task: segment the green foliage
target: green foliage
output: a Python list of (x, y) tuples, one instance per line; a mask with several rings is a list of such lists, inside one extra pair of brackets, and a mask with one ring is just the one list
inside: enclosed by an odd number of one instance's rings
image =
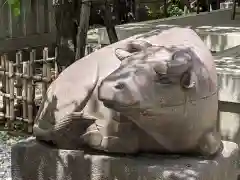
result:
[[(168, 2), (168, 6), (167, 10), (168, 16), (179, 16), (183, 15), (184, 11), (183, 10), (183, 6), (182, 8), (180, 0), (171, 0), (169, 1)], [(150, 19), (156, 19), (163, 18), (164, 16), (164, 9), (163, 5), (161, 8), (156, 8), (159, 7), (158, 5), (156, 6), (148, 6), (147, 11), (148, 9), (148, 15)]]
[(170, 16), (179, 16), (183, 15), (183, 10), (179, 8), (176, 4), (172, 4), (168, 7), (167, 11), (168, 10), (169, 17)]
[(168, 6), (168, 9), (167, 9), (169, 16), (179, 16), (183, 15), (184, 11), (183, 13), (183, 9), (180, 9), (184, 7), (181, 7), (181, 1), (179, 0), (171, 0)]
[(148, 10), (148, 15), (150, 19), (158, 19), (163, 17), (163, 12), (159, 9), (152, 10), (150, 7)]
[(6, 1), (11, 7), (13, 11), (13, 13), (15, 16), (19, 16), (20, 14), (20, 0), (6, 0)]

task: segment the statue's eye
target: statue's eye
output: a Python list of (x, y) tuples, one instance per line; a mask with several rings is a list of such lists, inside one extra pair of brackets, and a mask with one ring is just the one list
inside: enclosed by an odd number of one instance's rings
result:
[(172, 82), (166, 74), (164, 74), (156, 73), (156, 82), (163, 84), (171, 84)]

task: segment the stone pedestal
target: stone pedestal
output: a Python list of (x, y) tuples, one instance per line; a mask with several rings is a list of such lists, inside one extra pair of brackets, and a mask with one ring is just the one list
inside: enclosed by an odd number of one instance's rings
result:
[(79, 150), (61, 150), (51, 148), (38, 142), (33, 138), (20, 142), (12, 147), (12, 176), (13, 180), (237, 180), (238, 147), (235, 143), (224, 141), (224, 150), (212, 159), (205, 159), (201, 157), (166, 156), (162, 155), (139, 155), (134, 157), (130, 156), (122, 156), (91, 154), (87, 154)]

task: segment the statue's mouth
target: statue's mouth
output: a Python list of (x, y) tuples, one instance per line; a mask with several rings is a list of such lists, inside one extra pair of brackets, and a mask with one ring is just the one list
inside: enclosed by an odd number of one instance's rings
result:
[(103, 101), (102, 101), (105, 107), (116, 110), (130, 108), (136, 107), (138, 104), (138, 102), (137, 102), (130, 104), (126, 104), (120, 103), (113, 101), (105, 100)]
[(111, 101), (103, 101), (104, 106), (111, 109), (114, 109), (115, 105), (115, 103)]

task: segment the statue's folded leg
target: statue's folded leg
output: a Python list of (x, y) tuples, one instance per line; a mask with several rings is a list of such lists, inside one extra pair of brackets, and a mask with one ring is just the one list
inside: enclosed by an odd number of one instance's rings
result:
[(95, 149), (100, 150), (107, 152), (118, 153), (135, 153), (139, 151), (139, 138), (138, 136), (136, 127), (131, 121), (127, 122), (120, 122), (112, 120), (108, 122), (106, 122), (103, 120), (96, 120), (96, 122), (89, 127), (86, 132), (86, 133), (81, 136), (81, 139), (91, 147)]
[(74, 112), (57, 123), (57, 124), (53, 125), (48, 122), (50, 121), (40, 121), (43, 123), (39, 124), (35, 124), (33, 128), (33, 132), (36, 137), (36, 139), (47, 143), (48, 144), (54, 145), (58, 148), (65, 149), (78, 149), (83, 147), (86, 146), (83, 141), (79, 141), (79, 136), (80, 136), (85, 133), (87, 128), (92, 125), (95, 121), (95, 119), (85, 118), (82, 115), (82, 113)]

